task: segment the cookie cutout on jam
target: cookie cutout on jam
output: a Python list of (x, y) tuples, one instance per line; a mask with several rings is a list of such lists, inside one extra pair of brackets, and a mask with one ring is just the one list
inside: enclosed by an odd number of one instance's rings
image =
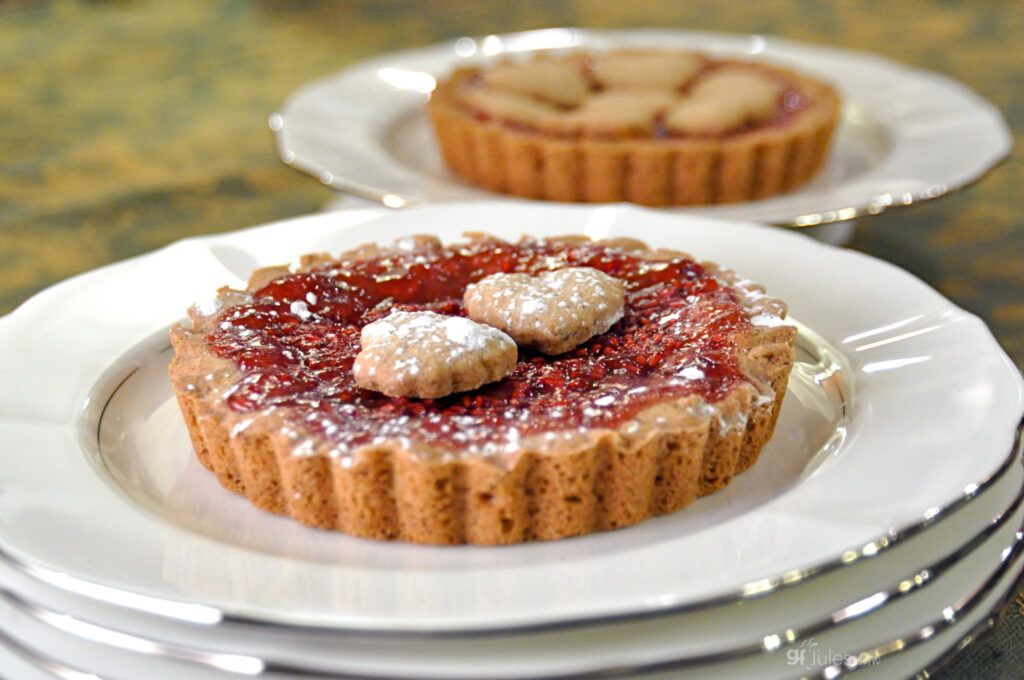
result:
[(516, 343), (510, 337), (498, 329), (458, 316), (443, 315), (427, 311), (409, 312), (399, 311), (363, 327), (361, 334), (361, 351), (356, 355), (352, 370), (355, 381), (361, 387), (395, 397), (440, 398), (456, 392), (472, 390), (505, 377), (515, 366), (517, 355)]
[(605, 332), (622, 317), (625, 301), (624, 286), (621, 281), (591, 267), (568, 267), (531, 276), (523, 273), (497, 273), (467, 287), (463, 301), (470, 318), (500, 329), (512, 337), (517, 343), (551, 355), (561, 354)]

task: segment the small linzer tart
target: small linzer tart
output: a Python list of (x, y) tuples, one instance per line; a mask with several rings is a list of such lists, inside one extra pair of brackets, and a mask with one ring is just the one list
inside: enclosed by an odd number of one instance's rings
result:
[(617, 50), (604, 53), (539, 56), (523, 61), (506, 60), (485, 68), (461, 68), (438, 84), (427, 105), (444, 163), (466, 181), (493, 191), (530, 198), (576, 202), (628, 201), (649, 205), (691, 205), (734, 202), (767, 197), (794, 189), (814, 177), (824, 164), (841, 105), (836, 91), (826, 83), (785, 68), (735, 59), (716, 59), (697, 52), (661, 50)]
[[(772, 434), (793, 361), (796, 327), (784, 321), (786, 305), (729, 271), (678, 252), (652, 249), (633, 239), (595, 241), (578, 236), (508, 242), (472, 234), (467, 241), (445, 246), (431, 236), (408, 237), (389, 247), (367, 245), (339, 256), (307, 255), (296, 268), (278, 267), (254, 271), (246, 290), (220, 289), (215, 303), (192, 306), (188, 322), (170, 331), (175, 353), (169, 373), (199, 460), (229, 489), (247, 497), (257, 506), (309, 525), (365, 537), (435, 544), (503, 544), (564, 537), (632, 525), (652, 516), (672, 512), (727, 485), (734, 475), (751, 466)], [(624, 284), (625, 302), (621, 318), (605, 332), (564, 353), (551, 356), (520, 347), (513, 371), (500, 381), (437, 399), (391, 397), (358, 387), (351, 374), (363, 327), (396, 311), (426, 311), (455, 317), (464, 314), (463, 295), (467, 286), (494, 272), (538, 273), (569, 267), (593, 267)]]

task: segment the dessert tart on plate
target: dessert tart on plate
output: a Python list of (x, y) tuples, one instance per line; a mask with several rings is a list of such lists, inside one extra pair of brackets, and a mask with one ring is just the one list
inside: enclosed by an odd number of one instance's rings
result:
[(197, 455), (226, 488), (243, 495), (264, 510), (287, 515), (304, 524), (363, 537), (435, 544), (504, 544), (566, 537), (632, 525), (652, 516), (672, 512), (727, 485), (734, 476), (754, 464), (773, 430), (793, 362), (796, 328), (785, 321), (786, 306), (758, 285), (716, 265), (630, 239), (594, 240), (581, 236), (507, 241), (475, 233), (464, 241), (446, 245), (431, 236), (409, 236), (387, 246), (370, 244), (339, 255), (309, 254), (295, 267), (269, 267), (254, 271), (245, 290), (220, 289), (215, 300), (190, 307), (189, 321), (172, 328), (171, 380)]
[(761, 62), (711, 57), (697, 51), (619, 49), (557, 56), (541, 54), (525, 60), (506, 59), (488, 67), (459, 68), (436, 87), (427, 105), (443, 160), (452, 172), (472, 184), (494, 191), (529, 198), (576, 202), (632, 202), (656, 206), (728, 203), (763, 198), (789, 191), (811, 180), (823, 166), (840, 112), (840, 99), (832, 85), (790, 69)]

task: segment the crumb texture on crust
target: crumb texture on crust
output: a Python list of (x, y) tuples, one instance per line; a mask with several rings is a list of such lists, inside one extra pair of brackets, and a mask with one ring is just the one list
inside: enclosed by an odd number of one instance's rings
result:
[[(386, 247), (371, 245), (334, 257), (318, 253), (303, 258), (298, 270), (255, 271), (249, 291), (221, 290), (217, 304), (190, 308), (190, 321), (170, 331), (175, 354), (168, 372), (197, 456), (225, 488), (248, 498), (257, 508), (288, 516), (306, 525), (368, 538), (431, 544), (508, 544), (534, 540), (548, 540), (629, 526), (653, 516), (674, 512), (728, 485), (733, 477), (753, 465), (773, 432), (794, 358), (795, 327), (784, 322), (785, 304), (767, 295), (763, 288), (711, 263), (699, 263), (712, 279), (730, 288), (749, 321), (732, 339), (735, 358), (745, 377), (713, 401), (694, 393), (653, 401), (615, 425), (577, 428), (565, 433), (533, 432), (503, 444), (499, 455), (459, 452), (405, 438), (378, 438), (341, 451), (325, 430), (313, 427), (318, 404), (241, 410), (229, 404), (234, 393), (257, 373), (211, 351), (209, 340), (236, 309), (246, 309), (258, 288), (288, 284), (297, 274), (324, 267), (335, 270), (357, 262), (442, 252), (439, 240), (417, 236)], [(688, 255), (649, 248), (634, 238), (600, 242), (605, 247), (653, 262)], [(699, 379), (702, 368), (689, 364), (680, 379)], [(567, 247), (591, 242), (584, 237), (571, 236), (558, 241)], [(501, 248), (504, 242), (477, 236), (471, 242)]]
[[(535, 199), (574, 202), (631, 202), (648, 205), (693, 205), (736, 202), (767, 197), (795, 189), (816, 176), (824, 165), (840, 112), (840, 97), (831, 85), (792, 70), (758, 62), (716, 60), (694, 51), (630, 50), (556, 58), (547, 56), (484, 68), (461, 68), (437, 86), (426, 106), (445, 165), (460, 178), (487, 190)], [(560, 91), (552, 82), (561, 77), (567, 85)]]

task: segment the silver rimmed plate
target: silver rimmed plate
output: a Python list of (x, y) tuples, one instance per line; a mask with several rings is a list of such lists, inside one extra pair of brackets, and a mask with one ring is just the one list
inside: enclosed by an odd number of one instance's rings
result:
[[(1024, 477), (1019, 445), (1013, 457), (985, 484), (974, 499), (893, 548), (859, 558), (850, 568), (833, 570), (766, 596), (675, 614), (592, 625), (486, 635), (395, 637), (338, 634), (322, 630), (248, 625), (230, 620), (206, 626), (155, 616), (80, 595), (0, 564), (0, 610), (19, 622), (0, 622), (13, 644), (55, 650), (39, 638), (63, 634), (82, 646), (84, 637), (109, 654), (117, 653), (122, 672), (135, 660), (151, 667), (176, 666), (213, 674), (222, 671), (276, 676), (282, 673), (354, 675), (385, 678), (496, 677), (549, 678), (575, 674), (625, 677), (648, 668), (705, 674), (714, 666), (722, 677), (748, 677), (736, 668), (755, 663), (762, 678), (769, 666), (810, 670), (842, 656), (844, 665), (880, 646), (887, 636), (907, 636), (937, 611), (957, 611), (942, 628), (987, 611), (980, 604), (968, 606), (961, 601), (1006, 595), (1006, 583), (1018, 560), (1024, 491)], [(932, 644), (928, 660), (915, 655), (910, 667), (897, 649), (888, 651), (883, 663), (916, 670), (938, 657)], [(871, 668), (883, 662), (871, 656)]]
[[(507, 636), (403, 639), (331, 636), (322, 632), (285, 629), (236, 630), (181, 624), (186, 640), (180, 630), (118, 619), (116, 612), (101, 612), (99, 625), (82, 614), (81, 602), (67, 608), (67, 596), (54, 607), (34, 599), (40, 589), (9, 572), (0, 567), (0, 642), (29, 662), (98, 673), (103, 677), (151, 677), (187, 674), (189, 678), (266, 677), (354, 677), (388, 680), (473, 678), (556, 680), (593, 677), (747, 678), (835, 677), (864, 670), (869, 677), (902, 678), (934, 664), (987, 627), (1007, 601), (1020, 572), (1024, 545), (1022, 469), (1018, 458), (1009, 475), (949, 523), (862, 566), (777, 595), (767, 600), (748, 601), (695, 615)], [(832, 585), (848, 590), (846, 581), (866, 581), (874, 569), (875, 584), (861, 585), (863, 596), (807, 622), (801, 612), (833, 598)], [(714, 638), (719, 648), (715, 653), (687, 654), (695, 639)], [(970, 530), (982, 529), (957, 549), (945, 545), (972, 523), (961, 521), (969, 515), (974, 521)], [(946, 554), (933, 561), (908, 551), (940, 547)], [(995, 509), (1007, 491), (1016, 491), (1009, 506)], [(979, 525), (985, 506), (992, 515)]]
[(292, 94), (270, 118), (281, 160), (334, 188), (397, 207), (418, 203), (494, 199), (496, 195), (467, 186), (444, 169), (423, 107), (436, 81), (454, 68), (532, 51), (564, 49), (600, 49), (619, 46), (659, 46), (693, 48), (713, 54), (762, 58), (812, 73), (835, 83), (846, 101), (833, 151), (823, 174), (804, 188), (783, 196), (737, 204), (685, 209), (690, 214), (804, 227), (850, 219), (940, 196), (976, 180), (1009, 153), (1013, 140), (1000, 111), (962, 84), (934, 72), (911, 68), (870, 54), (792, 42), (773, 37), (665, 30), (627, 30), (605, 31), (566, 28), (468, 38), (382, 56), (355, 65), (335, 75), (308, 84)]
[[(894, 545), (970, 497), (1009, 459), (1024, 402), (1021, 376), (981, 323), (896, 267), (776, 229), (618, 206), (592, 208), (482, 202), (433, 206), (407, 211), (366, 210), (314, 216), (222, 236), (193, 240), (68, 281), (30, 300), (0, 323), (0, 346), (23, 359), (0, 374), (0, 433), (9, 453), (0, 477), (6, 494), (0, 508), (0, 550), (10, 563), (91, 586), (136, 608), (196, 622), (238, 619), (270, 625), (301, 625), (364, 633), (457, 634), (557, 626), (590, 621), (651, 616), (755, 596)], [(564, 541), (499, 548), (441, 548), (370, 542), (305, 528), (264, 514), (193, 473), (191, 457), (160, 372), (163, 333), (190, 303), (245, 277), (252, 268), (305, 252), (336, 251), (370, 240), (386, 241), (409, 232), (434, 232), (449, 240), (481, 228), (500, 235), (582, 233), (593, 236), (628, 235), (725, 263), (787, 300), (817, 352), (834, 353), (833, 361), (786, 402), (790, 413), (758, 465), (726, 489), (681, 512), (625, 530)], [(137, 380), (153, 380), (150, 390), (135, 391), (136, 411), (119, 409), (112, 398)]]

